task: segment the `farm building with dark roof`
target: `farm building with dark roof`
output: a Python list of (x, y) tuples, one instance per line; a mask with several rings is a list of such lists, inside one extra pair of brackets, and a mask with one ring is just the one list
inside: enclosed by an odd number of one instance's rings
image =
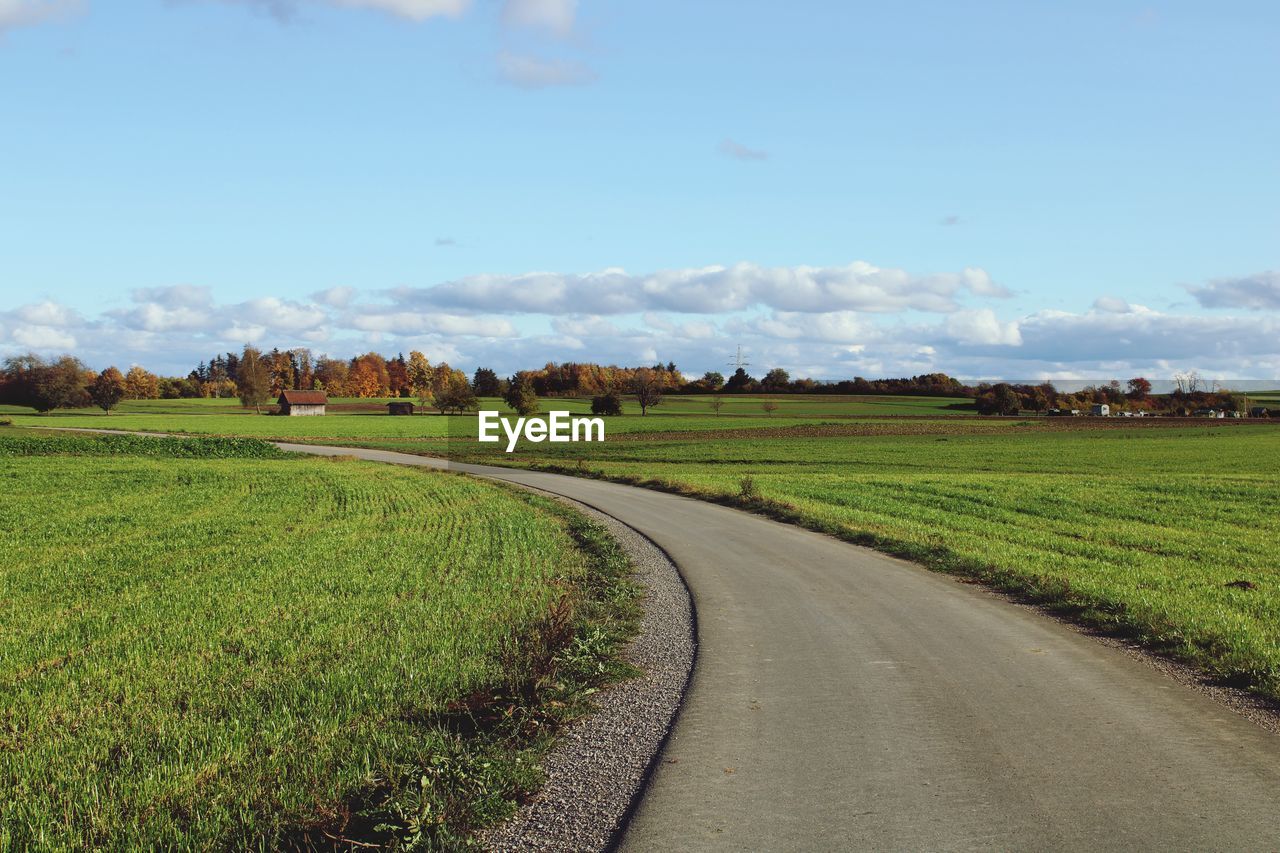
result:
[(281, 414), (291, 416), (325, 415), (328, 394), (322, 391), (285, 390), (281, 392), (277, 402), (280, 407)]

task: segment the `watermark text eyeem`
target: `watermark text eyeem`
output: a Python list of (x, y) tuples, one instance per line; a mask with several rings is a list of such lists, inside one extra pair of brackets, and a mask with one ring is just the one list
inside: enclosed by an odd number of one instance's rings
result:
[(505, 452), (512, 453), (521, 437), (535, 444), (545, 441), (556, 442), (605, 441), (605, 429), (603, 417), (573, 417), (568, 411), (551, 411), (546, 419), (518, 417), (513, 422), (496, 411), (480, 411), (478, 419), (478, 441), (484, 443), (495, 443), (503, 440), (500, 432), (505, 435), (507, 443)]

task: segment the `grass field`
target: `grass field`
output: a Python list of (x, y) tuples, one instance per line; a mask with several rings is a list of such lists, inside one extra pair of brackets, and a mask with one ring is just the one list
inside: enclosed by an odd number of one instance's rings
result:
[(1076, 611), (1087, 620), (1129, 632), (1235, 682), (1280, 698), (1280, 465), (1280, 428), (1272, 424), (1195, 425), (1110, 422), (1106, 425), (1009, 420), (1000, 432), (975, 430), (980, 421), (913, 423), (889, 435), (867, 427), (862, 434), (776, 434), (754, 437), (751, 430), (572, 445), (524, 445), (515, 459), (477, 453), (479, 446), (456, 442), (448, 448), (454, 455), (509, 464), (552, 466), (569, 473), (618, 479), (741, 505), (959, 573), (978, 577)]
[(1261, 406), (1273, 409), (1280, 408), (1280, 391), (1268, 392), (1252, 393), (1248, 395), (1251, 406)]
[[(650, 415), (608, 419), (609, 440), (602, 444), (523, 445), (513, 457), (474, 442), (475, 418), (397, 418), (340, 414), (321, 419), (235, 418), (224, 427), (216, 417), (171, 414), (138, 421), (153, 429), (230, 430), (427, 453), (501, 464), (537, 466), (668, 489), (746, 507), (1025, 593), (1073, 612), (1088, 621), (1127, 632), (1232, 681), (1280, 698), (1280, 472), (1280, 423), (1249, 421), (927, 417), (875, 417), (864, 414), (869, 398), (781, 398), (777, 416), (751, 415), (751, 402), (735, 400), (744, 412), (717, 416), (697, 411), (697, 400), (682, 399), (680, 412), (671, 397)], [(83, 415), (18, 421), (103, 426), (108, 419)], [(923, 407), (951, 405), (924, 397)], [(109, 418), (112, 427), (127, 422), (121, 414)], [(783, 416), (787, 404), (805, 408)]]
[(1280, 698), (1280, 469), (1266, 461), (1280, 458), (1280, 431), (1275, 423), (1176, 420), (965, 418), (901, 419), (723, 419), (695, 416), (649, 417), (645, 432), (617, 428), (640, 417), (609, 419), (609, 440), (602, 444), (523, 445), (513, 457), (474, 442), (474, 420), (447, 418), (453, 436), (348, 436), (346, 442), (502, 464), (544, 466), (574, 474), (611, 478), (740, 505), (1031, 595), (1103, 626), (1124, 631), (1231, 680)]
[[(767, 399), (778, 403), (777, 416), (861, 417), (883, 415), (912, 415), (973, 414), (972, 400), (964, 398), (893, 396), (812, 395), (722, 395), (721, 416), (740, 415), (765, 416), (760, 405)], [(154, 414), (159, 415), (224, 414), (253, 415), (255, 410), (243, 408), (237, 399), (123, 400), (116, 411), (120, 415)], [(651, 411), (652, 415), (712, 415), (712, 395), (667, 395), (659, 407)], [(385, 413), (385, 404), (394, 398), (329, 398), (330, 413)], [(588, 412), (591, 400), (575, 398), (543, 398), (543, 407)], [(101, 410), (94, 408), (58, 410), (57, 415), (104, 415)], [(0, 404), (0, 414), (31, 414), (32, 409)], [(507, 409), (499, 398), (482, 398), (488, 408)], [(626, 408), (638, 412), (634, 402), (627, 401)]]
[(451, 846), (470, 829), (506, 815), (516, 797), (537, 783), (536, 760), (557, 720), (576, 712), (582, 692), (628, 630), (632, 595), (623, 558), (598, 528), (546, 501), (457, 476), (355, 462), (291, 458), (257, 442), (203, 442), (205, 458), (180, 458), (159, 448), (191, 442), (0, 431), (0, 553), (0, 791), (0, 849), (242, 849), (331, 842), (331, 836)]

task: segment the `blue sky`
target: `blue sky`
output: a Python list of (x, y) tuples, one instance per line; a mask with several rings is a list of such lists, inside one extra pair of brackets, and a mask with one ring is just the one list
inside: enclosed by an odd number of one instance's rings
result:
[(1280, 377), (1280, 7), (1266, 2), (822, 2), (551, 0), (0, 0), (0, 353), (77, 351), (93, 365), (139, 363), (171, 373), (245, 341), (338, 354), (418, 349), (467, 369), (483, 363), (505, 371), (550, 360), (675, 361), (690, 373), (721, 367), (740, 342), (756, 365), (823, 377), (945, 371), (968, 377), (1166, 376), (1188, 368), (1219, 377)]

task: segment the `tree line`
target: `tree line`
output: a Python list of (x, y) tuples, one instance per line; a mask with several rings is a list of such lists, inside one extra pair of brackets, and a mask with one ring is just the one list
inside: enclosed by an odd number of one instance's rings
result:
[(812, 394), (901, 395), (970, 398), (983, 415), (1079, 409), (1100, 403), (1134, 411), (1177, 411), (1204, 408), (1240, 408), (1243, 398), (1228, 391), (1206, 388), (1194, 374), (1179, 375), (1179, 388), (1169, 395), (1153, 396), (1149, 380), (1137, 376), (1122, 386), (1118, 380), (1071, 393), (1059, 392), (1052, 383), (1026, 384), (1005, 383), (968, 385), (943, 373), (873, 380), (861, 377), (833, 382), (791, 377), (785, 369), (773, 368), (757, 379), (740, 367), (728, 377), (712, 370), (695, 379), (686, 378), (672, 361), (645, 367), (624, 367), (586, 362), (553, 363), (502, 378), (492, 368), (478, 367), (471, 377), (443, 361), (433, 365), (421, 351), (389, 358), (373, 351), (342, 360), (303, 349), (263, 351), (251, 345), (241, 351), (218, 354), (194, 367), (185, 377), (162, 377), (136, 365), (123, 372), (113, 365), (97, 373), (70, 354), (49, 361), (33, 354), (10, 357), (0, 369), (0, 402), (46, 410), (98, 406), (108, 413), (124, 400), (199, 398), (239, 398), (243, 406), (259, 409), (285, 389), (321, 390), (337, 398), (415, 398), (421, 407), (460, 412), (476, 409), (479, 397), (501, 397), (522, 415), (536, 410), (539, 397), (591, 397), (596, 414), (620, 413), (623, 394), (635, 398), (643, 415), (667, 394)]
[(1055, 409), (1065, 412), (1082, 411), (1103, 403), (1116, 411), (1187, 414), (1200, 409), (1216, 409), (1245, 412), (1247, 405), (1247, 396), (1223, 389), (1207, 389), (1195, 382), (1187, 383), (1179, 382), (1179, 387), (1167, 395), (1152, 395), (1152, 383), (1144, 377), (1134, 377), (1122, 385), (1117, 379), (1105, 384), (1088, 386), (1076, 392), (1060, 392), (1049, 382), (1037, 384), (980, 384), (973, 389), (975, 406), (980, 414), (1015, 415), (1022, 411), (1049, 412)]

